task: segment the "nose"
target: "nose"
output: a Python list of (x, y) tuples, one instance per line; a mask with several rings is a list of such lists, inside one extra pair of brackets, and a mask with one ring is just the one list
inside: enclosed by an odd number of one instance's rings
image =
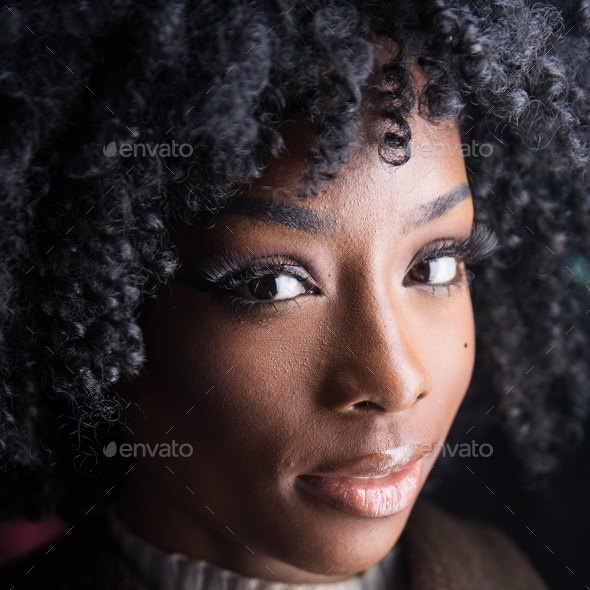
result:
[(344, 412), (369, 409), (388, 412), (401, 412), (412, 408), (417, 402), (430, 394), (433, 385), (431, 375), (424, 364), (418, 344), (424, 336), (422, 324), (413, 320), (413, 314), (406, 309), (402, 298), (375, 296), (368, 299), (366, 295), (356, 304), (351, 305), (343, 314), (344, 318), (334, 324), (330, 330), (331, 341), (334, 345), (331, 357), (333, 361), (327, 373), (327, 382), (322, 389), (323, 404), (335, 411)]

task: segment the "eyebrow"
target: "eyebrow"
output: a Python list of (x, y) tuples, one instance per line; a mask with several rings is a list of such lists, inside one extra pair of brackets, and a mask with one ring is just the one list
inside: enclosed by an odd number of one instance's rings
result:
[(343, 228), (336, 215), (330, 211), (320, 211), (310, 208), (265, 198), (255, 198), (240, 197), (232, 199), (228, 206), (219, 212), (218, 216), (240, 215), (273, 222), (303, 232), (317, 235), (329, 233), (340, 233)]
[(409, 214), (409, 218), (402, 229), (402, 233), (407, 233), (416, 229), (441, 217), (464, 200), (472, 197), (468, 183), (463, 183), (453, 188), (429, 202), (419, 206)]
[[(344, 225), (332, 211), (319, 211), (308, 207), (304, 207), (267, 198), (257, 198), (239, 197), (232, 199), (226, 207), (216, 213), (217, 217), (236, 215), (250, 217), (279, 224), (308, 234), (322, 235), (329, 233), (341, 233)], [(437, 219), (464, 200), (472, 196), (467, 182), (455, 187), (427, 203), (420, 205), (410, 213), (401, 233), (405, 234)]]

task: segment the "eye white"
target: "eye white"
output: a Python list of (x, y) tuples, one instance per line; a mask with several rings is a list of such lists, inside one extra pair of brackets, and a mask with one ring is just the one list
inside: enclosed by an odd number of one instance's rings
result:
[(274, 301), (292, 298), (306, 293), (307, 290), (302, 281), (291, 275), (285, 274), (275, 275), (269, 274), (259, 279), (254, 279), (237, 287), (235, 291), (250, 298), (268, 301)]
[(438, 284), (450, 282), (456, 277), (457, 271), (457, 260), (453, 257), (446, 256), (428, 261), (430, 268), (428, 283), (434, 284)]
[(290, 275), (283, 274), (275, 278), (277, 294), (273, 298), (272, 300), (285, 299), (306, 293), (306, 289), (303, 283), (297, 278)]

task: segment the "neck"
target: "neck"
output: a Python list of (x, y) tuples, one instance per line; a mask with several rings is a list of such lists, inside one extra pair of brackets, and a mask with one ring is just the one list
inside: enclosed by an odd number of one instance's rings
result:
[(137, 466), (131, 473), (119, 513), (121, 520), (135, 533), (153, 545), (168, 553), (181, 553), (195, 560), (202, 560), (219, 567), (233, 571), (243, 576), (278, 582), (321, 584), (338, 582), (351, 579), (351, 575), (329, 575), (312, 573), (298, 568), (276, 559), (252, 546), (248, 546), (233, 532), (222, 524), (218, 526), (208, 521), (207, 516), (199, 518), (193, 513), (188, 512), (171, 498)]

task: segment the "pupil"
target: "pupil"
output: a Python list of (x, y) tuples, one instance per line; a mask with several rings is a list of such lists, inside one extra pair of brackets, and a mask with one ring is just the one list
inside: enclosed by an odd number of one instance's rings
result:
[(428, 262), (421, 262), (416, 266), (416, 270), (420, 280), (426, 281), (429, 279), (430, 273), (430, 263)]
[(273, 299), (277, 294), (278, 290), (277, 285), (276, 276), (272, 275), (267, 275), (259, 279), (249, 282), (249, 288), (251, 295), (259, 299)]

